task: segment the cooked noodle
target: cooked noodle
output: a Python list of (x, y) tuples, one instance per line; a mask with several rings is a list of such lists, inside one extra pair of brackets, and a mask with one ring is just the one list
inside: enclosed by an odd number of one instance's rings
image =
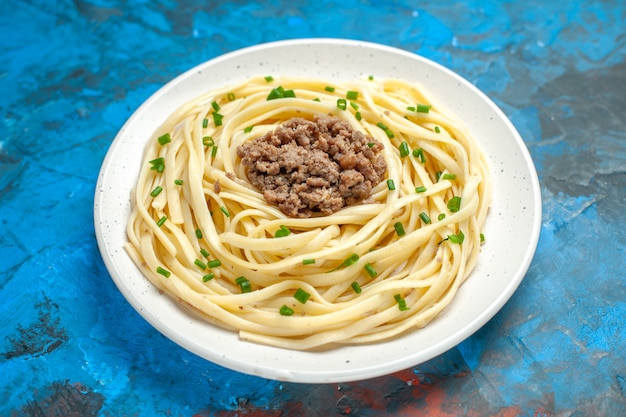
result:
[[(476, 266), (482, 240), (482, 230), (491, 200), (491, 177), (485, 156), (463, 124), (437, 103), (422, 86), (395, 79), (362, 79), (350, 82), (284, 77), (269, 80), (262, 77), (210, 92), (184, 105), (161, 125), (147, 144), (133, 198), (133, 207), (127, 228), (127, 251), (149, 281), (211, 322), (237, 330), (242, 340), (294, 349), (308, 349), (335, 344), (359, 344), (380, 341), (428, 324), (453, 300), (458, 288)], [(382, 143), (390, 184), (385, 180), (374, 186), (369, 199), (328, 215), (305, 218), (290, 218), (265, 201), (262, 193), (250, 185), (236, 151), (240, 145), (273, 130), (294, 116), (311, 120), (316, 115), (331, 115), (348, 121), (352, 127)], [(401, 156), (399, 149), (402, 142), (408, 143), (409, 155)], [(280, 94), (278, 99), (267, 100), (272, 89)], [(281, 92), (293, 90), (295, 97), (282, 97)], [(278, 230), (288, 231), (286, 236), (275, 237)]]

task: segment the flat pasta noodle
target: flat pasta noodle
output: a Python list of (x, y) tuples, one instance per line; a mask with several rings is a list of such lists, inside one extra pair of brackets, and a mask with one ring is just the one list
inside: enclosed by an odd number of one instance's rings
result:
[[(467, 129), (421, 85), (396, 79), (365, 78), (347, 82), (283, 76), (273, 78), (259, 77), (203, 94), (178, 109), (153, 134), (146, 147), (132, 201), (132, 211), (127, 226), (127, 251), (137, 266), (154, 285), (208, 321), (238, 331), (242, 340), (299, 350), (383, 341), (428, 324), (447, 307), (476, 265), (483, 239), (482, 231), (491, 201), (492, 179), (486, 157)], [(346, 121), (355, 129), (383, 144), (382, 154), (387, 166), (386, 179), (374, 185), (369, 198), (328, 215), (316, 215), (306, 218), (289, 217), (265, 201), (263, 194), (249, 183), (246, 170), (236, 152), (239, 146), (260, 137), (296, 117), (311, 120), (318, 115), (329, 115)], [(400, 154), (405, 142), (408, 155)]]

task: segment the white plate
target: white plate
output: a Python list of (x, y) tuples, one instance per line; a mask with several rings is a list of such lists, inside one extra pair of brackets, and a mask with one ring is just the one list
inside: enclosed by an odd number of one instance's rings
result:
[[(234, 370), (271, 379), (311, 383), (342, 382), (380, 376), (417, 365), (450, 349), (471, 335), (497, 313), (518, 287), (530, 264), (538, 242), (541, 216), (541, 200), (537, 175), (528, 151), (516, 130), (497, 106), (471, 84), (446, 68), (412, 53), (372, 43), (334, 39), (307, 39), (268, 43), (236, 51), (208, 61), (184, 73), (161, 88), (138, 109), (122, 128), (112, 144), (103, 163), (96, 188), (94, 209), (96, 235), (103, 259), (115, 283), (131, 305), (150, 323), (163, 334), (186, 349), (210, 361)], [(270, 74), (303, 76), (352, 80), (360, 76), (394, 77), (420, 82), (463, 120), (488, 155), (495, 178), (495, 195), (485, 230), (487, 243), (483, 248), (478, 266), (461, 288), (450, 306), (428, 326), (387, 342), (372, 345), (346, 346), (323, 352), (300, 352), (242, 342), (235, 333), (218, 328), (191, 315), (155, 288), (144, 278), (123, 249), (126, 240), (125, 227), (130, 211), (130, 193), (138, 173), (143, 149), (153, 129), (178, 107), (203, 91), (242, 81), (250, 77)]]

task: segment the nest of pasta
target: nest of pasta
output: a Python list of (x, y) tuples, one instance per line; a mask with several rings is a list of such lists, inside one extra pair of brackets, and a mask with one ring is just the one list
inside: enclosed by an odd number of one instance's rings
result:
[(457, 290), (475, 267), (484, 238), (482, 232), (491, 199), (491, 178), (485, 155), (462, 123), (434, 100), (422, 86), (400, 80), (368, 78), (347, 82), (287, 77), (261, 77), (205, 93), (170, 116), (148, 141), (133, 198), (133, 210), (127, 227), (127, 251), (147, 278), (170, 296), (192, 307), (201, 317), (239, 332), (241, 339), (292, 349), (309, 349), (341, 344), (373, 343), (425, 326), (452, 301)]

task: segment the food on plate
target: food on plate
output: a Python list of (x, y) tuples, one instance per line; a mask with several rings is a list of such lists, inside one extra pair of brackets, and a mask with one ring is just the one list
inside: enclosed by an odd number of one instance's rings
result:
[(202, 94), (176, 111), (154, 132), (147, 143), (132, 200), (132, 211), (127, 227), (128, 242), (126, 248), (136, 265), (154, 285), (210, 322), (235, 330), (243, 340), (290, 349), (328, 348), (335, 344), (362, 344), (384, 340), (429, 324), (453, 299), (457, 290), (475, 267), (484, 238), (482, 232), (491, 200), (492, 180), (487, 160), (471, 133), (422, 86), (401, 80), (370, 77), (349, 81), (279, 76), (261, 76)]

